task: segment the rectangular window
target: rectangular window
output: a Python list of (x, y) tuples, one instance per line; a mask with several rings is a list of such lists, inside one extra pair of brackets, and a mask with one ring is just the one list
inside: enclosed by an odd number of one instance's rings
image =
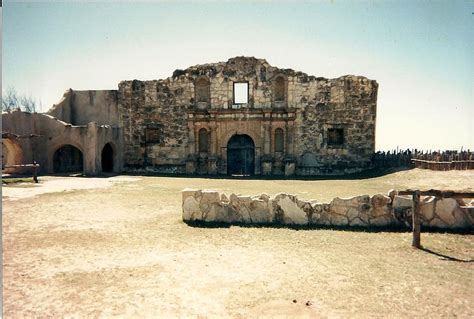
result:
[(248, 89), (249, 85), (248, 82), (235, 82), (233, 83), (234, 95), (234, 104), (247, 104), (248, 102)]
[(145, 139), (147, 143), (160, 143), (161, 141), (161, 129), (157, 127), (147, 127), (145, 130)]
[(328, 140), (327, 144), (330, 145), (335, 145), (335, 146), (344, 144), (344, 130), (340, 128), (332, 128), (328, 129)]

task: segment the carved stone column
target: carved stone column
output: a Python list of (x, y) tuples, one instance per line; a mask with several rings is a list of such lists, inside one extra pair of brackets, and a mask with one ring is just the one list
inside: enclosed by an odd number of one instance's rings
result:
[(264, 122), (263, 126), (264, 128), (263, 155), (261, 159), (261, 171), (262, 175), (271, 175), (272, 173), (272, 158), (271, 151), (272, 147), (271, 146), (272, 142), (271, 131), (271, 123), (267, 122)]
[(188, 143), (188, 152), (186, 160), (186, 164), (185, 168), (187, 174), (195, 174), (197, 165), (196, 160), (196, 142), (197, 138), (195, 132), (196, 129), (193, 121), (188, 121), (189, 138)]
[(196, 152), (196, 140), (195, 142), (196, 136), (195, 131), (194, 124), (192, 121), (188, 121), (189, 138), (188, 141), (188, 156), (190, 155), (194, 155)]
[(215, 122), (210, 124), (210, 134), (211, 146), (210, 150), (211, 152), (211, 156), (216, 157), (217, 155), (218, 144), (217, 137), (217, 131), (216, 129), (217, 127)]
[(286, 144), (285, 147), (285, 151), (287, 156), (293, 156), (294, 152), (294, 123), (292, 122), (287, 122), (286, 125), (286, 135), (285, 140)]
[(217, 174), (218, 169), (217, 160), (217, 147), (218, 149), (217, 140), (217, 134), (216, 127), (217, 127), (215, 122), (211, 122), (213, 123), (210, 123), (210, 139), (211, 143), (210, 148), (210, 155), (208, 158), (208, 174), (214, 175)]
[(271, 123), (267, 123), (269, 122), (263, 124), (264, 128), (264, 155), (270, 155), (271, 153)]
[(195, 135), (194, 144), (194, 153), (196, 156), (199, 152), (199, 127), (195, 125), (194, 126), (194, 137)]
[(291, 176), (295, 175), (296, 169), (296, 162), (294, 156), (294, 122), (287, 122), (286, 125), (286, 137), (285, 139), (286, 143), (285, 147), (286, 153), (285, 160), (285, 176)]

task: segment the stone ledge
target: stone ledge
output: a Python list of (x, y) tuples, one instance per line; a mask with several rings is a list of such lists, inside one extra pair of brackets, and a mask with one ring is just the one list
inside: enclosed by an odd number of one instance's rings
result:
[[(248, 196), (233, 194), (229, 196), (214, 190), (183, 189), (182, 196), (183, 221), (190, 223), (250, 224), (258, 225), (320, 226), (365, 227), (369, 228), (378, 227), (403, 227), (410, 226), (412, 201), (410, 197), (399, 196), (396, 191), (390, 191), (388, 195), (380, 194), (370, 195), (362, 195), (349, 198), (334, 198), (330, 203), (320, 203), (314, 200), (310, 201), (300, 200), (296, 196), (284, 193), (277, 194), (273, 197), (263, 194), (255, 196)], [(449, 229), (472, 229), (474, 219), (470, 211), (462, 209), (460, 203), (454, 199), (437, 199), (433, 197), (424, 197), (421, 201), (421, 208), (420, 213), (423, 226), (428, 228)]]

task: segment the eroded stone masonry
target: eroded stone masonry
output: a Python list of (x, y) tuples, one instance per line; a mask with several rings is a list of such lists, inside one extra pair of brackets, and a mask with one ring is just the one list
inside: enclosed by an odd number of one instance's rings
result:
[[(400, 196), (394, 189), (387, 194), (365, 195), (356, 196), (351, 198), (334, 198), (330, 203), (321, 203), (315, 200), (308, 201), (299, 199), (293, 195), (281, 193), (273, 197), (263, 194), (255, 196), (248, 196), (233, 194), (229, 196), (212, 190), (202, 190), (184, 189), (182, 193), (182, 220), (189, 223), (198, 222), (236, 224), (261, 224), (323, 226), (393, 227), (410, 226), (412, 218), (412, 198), (405, 196)], [(448, 198), (437, 198), (432, 196), (422, 197), (420, 204), (420, 214), (421, 222), (424, 227), (446, 229), (472, 229), (474, 221), (472, 208), (464, 208), (465, 204), (459, 200)]]
[[(2, 116), (6, 133), (16, 135), (39, 135), (42, 139), (14, 141), (21, 148), (35, 148), (35, 151), (23, 150), (23, 162), (39, 161), (42, 166), (52, 172), (59, 167), (66, 169), (70, 161), (89, 174), (100, 173), (105, 170), (197, 174), (266, 175), (318, 175), (354, 173), (370, 167), (370, 157), (375, 149), (375, 137), (377, 82), (361, 76), (348, 75), (333, 79), (311, 76), (304, 73), (272, 66), (266, 60), (249, 57), (234, 57), (225, 62), (192, 66), (184, 70), (176, 70), (171, 77), (162, 80), (142, 81), (136, 80), (119, 82), (118, 90), (96, 91), (67, 91), (63, 100), (46, 114), (31, 114), (28, 125), (20, 125), (21, 131), (16, 129), (18, 121), (24, 121), (26, 117), (15, 112)], [(63, 150), (65, 146), (75, 147), (78, 151)], [(30, 122), (41, 123), (33, 126)], [(107, 145), (107, 155), (103, 154)], [(77, 164), (82, 159), (82, 166)]]

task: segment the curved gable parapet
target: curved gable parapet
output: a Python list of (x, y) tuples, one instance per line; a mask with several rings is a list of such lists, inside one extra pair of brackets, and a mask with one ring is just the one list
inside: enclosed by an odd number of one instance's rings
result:
[(278, 74), (296, 78), (304, 82), (313, 81), (327, 81), (336, 80), (344, 78), (349, 78), (353, 80), (358, 79), (368, 79), (364, 76), (346, 75), (335, 78), (327, 78), (308, 74), (304, 72), (288, 68), (280, 68), (269, 64), (266, 60), (253, 57), (238, 56), (231, 58), (225, 62), (221, 62), (195, 65), (182, 70), (181, 68), (174, 71), (171, 77), (164, 79), (165, 80), (174, 80), (181, 77), (196, 77), (205, 75), (211, 78), (221, 73), (225, 76), (231, 76), (240, 73), (249, 75), (253, 73), (257, 75), (262, 72), (267, 73), (266, 79), (270, 79)]
[[(243, 103), (245, 107), (258, 108), (305, 108), (309, 105), (320, 103), (333, 103), (344, 104), (347, 99), (343, 97), (357, 95), (361, 92), (368, 92), (372, 99), (376, 98), (378, 83), (363, 76), (346, 75), (332, 79), (310, 75), (306, 73), (287, 68), (279, 68), (271, 65), (264, 59), (240, 56), (231, 58), (225, 62), (202, 64), (191, 66), (185, 69), (176, 69), (171, 76), (165, 79), (144, 81), (136, 80), (119, 82), (119, 97), (138, 99), (144, 104), (173, 104), (182, 108), (215, 109), (222, 109), (231, 108), (235, 104), (233, 83), (238, 82), (248, 83), (248, 96), (247, 103)], [(207, 79), (209, 83), (209, 102), (207, 107), (203, 101), (208, 101), (202, 93), (208, 89), (196, 85), (203, 78)], [(282, 77), (285, 81), (275, 86), (275, 79)]]

